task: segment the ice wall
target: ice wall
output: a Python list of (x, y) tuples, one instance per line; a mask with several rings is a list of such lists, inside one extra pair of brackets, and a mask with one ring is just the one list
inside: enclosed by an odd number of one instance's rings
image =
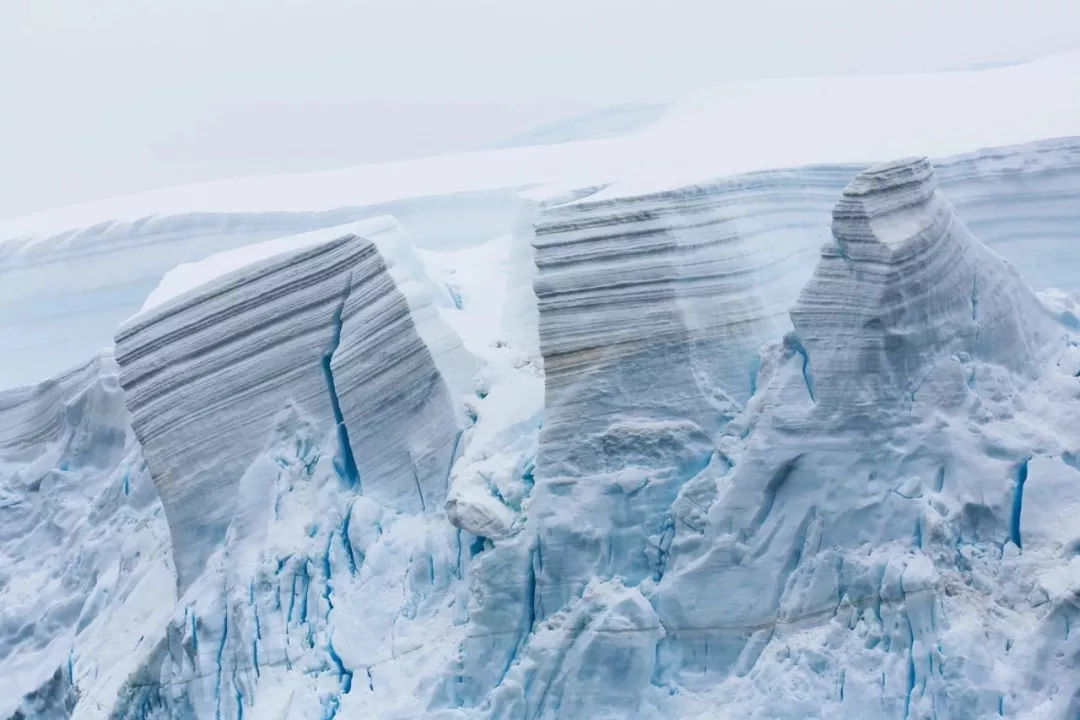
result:
[[(713, 467), (685, 484), (671, 510), (671, 535), (659, 543), (665, 562), (657, 574), (653, 604), (667, 634), (659, 644), (657, 682), (688, 687), (752, 708), (747, 717), (866, 716), (881, 715), (960, 718), (1010, 715), (1043, 702), (1044, 678), (1068, 678), (1076, 651), (1067, 634), (1063, 653), (1049, 653), (1077, 608), (1038, 599), (1065, 565), (1052, 532), (1022, 523), (1041, 512), (1023, 504), (1033, 457), (1068, 461), (1080, 441), (1071, 419), (1078, 410), (1074, 343), (1010, 266), (975, 239), (937, 189), (928, 163), (918, 158), (871, 167), (849, 184), (833, 213), (833, 237), (791, 315), (796, 331), (764, 353), (758, 392), (718, 442), (730, 452), (731, 466)], [(1056, 681), (1053, 699), (1040, 707), (1057, 718), (1076, 711), (1078, 685)], [(1040, 475), (1064, 497), (1073, 497), (1078, 476), (1071, 470)]]
[[(299, 249), (255, 261), (153, 307), (123, 325), (117, 335), (117, 359), (133, 425), (168, 515), (180, 587), (185, 588), (202, 570), (207, 557), (220, 545), (237, 505), (237, 487), (245, 470), (265, 443), (279, 414), (293, 407), (329, 427), (336, 426), (340, 440), (336, 464), (345, 483), (363, 485), (365, 494), (393, 507), (438, 506), (445, 497), (448, 471), (456, 450), (459, 412), (432, 352), (444, 358), (462, 349), (419, 297), (412, 306), (402, 293), (375, 242), (382, 243), (393, 258), (401, 230), (394, 223), (376, 219), (355, 229), (375, 239), (331, 231), (323, 243), (304, 238)], [(431, 351), (418, 330), (420, 316), (435, 347)], [(399, 257), (396, 267), (406, 269), (407, 260)]]
[[(833, 243), (825, 246), (815, 273), (791, 311), (797, 350), (803, 357), (807, 391), (820, 406), (849, 415), (854, 423), (875, 412), (882, 403), (912, 398), (919, 392), (931, 393), (942, 403), (959, 391), (948, 383), (964, 374), (968, 383), (978, 382), (971, 371), (962, 373), (959, 366), (975, 360), (995, 363), (1021, 376), (1032, 377), (1044, 358), (1046, 346), (1062, 334), (1019, 274), (976, 239), (940, 193), (929, 163), (924, 159), (911, 159), (870, 167), (849, 184), (833, 212)], [(950, 371), (942, 366), (950, 362), (957, 363)]]
[[(79, 718), (537, 718), (1074, 717), (1080, 709), (1076, 512), (1080, 512), (1079, 297), (1066, 291), (1037, 296), (975, 228), (988, 228), (996, 247), (1047, 252), (1072, 228), (1068, 140), (938, 162), (904, 160), (857, 172), (841, 165), (764, 173), (625, 198), (613, 187), (530, 194), (519, 207), (540, 222), (482, 243), (416, 252), (391, 220), (264, 242), (174, 269), (118, 336), (119, 372), (107, 357), (37, 387), (0, 394), (0, 511), (10, 532), (0, 553), (0, 667), (9, 679), (0, 715)], [(535, 278), (539, 334), (528, 325), (529, 277)], [(182, 594), (173, 596), (175, 552)]]

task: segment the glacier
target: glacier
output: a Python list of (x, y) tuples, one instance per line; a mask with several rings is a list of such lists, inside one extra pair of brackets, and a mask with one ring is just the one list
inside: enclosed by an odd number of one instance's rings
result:
[[(768, 82), (686, 102), (631, 135), (289, 179), (189, 188), (9, 222), (0, 233), (0, 307), (6, 308), (4, 378), (54, 377), (0, 392), (0, 718), (807, 718), (1077, 718), (1080, 703), (1080, 291), (1073, 243), (1080, 233), (1080, 127), (1069, 103), (1072, 55), (1011, 68), (933, 76), (830, 80), (842, 93), (822, 123), (731, 160), (727, 141), (690, 159), (674, 139), (731, 112), (733, 127), (799, 101), (814, 83)], [(912, 109), (881, 120), (912, 131), (901, 136), (840, 121), (843, 112), (865, 113), (877, 94)], [(1046, 122), (1034, 128), (997, 97), (1020, 84)], [(965, 132), (927, 130), (944, 115), (926, 112), (929, 97), (973, 120)], [(32, 345), (73, 328), (72, 344)]]
[[(334, 231), (329, 241), (317, 242), (322, 232), (294, 239), (296, 248), (224, 273), (204, 287), (169, 298), (150, 296), (154, 304), (119, 328), (116, 340), (116, 359), (134, 430), (169, 517), (180, 587), (185, 587), (199, 574), (206, 559), (238, 510), (237, 485), (269, 435), (276, 413), (286, 406), (336, 428), (341, 438), (336, 461), (341, 475), (368, 497), (388, 506), (415, 509), (444, 503), (446, 480), (458, 442), (459, 422), (439, 365), (447, 367), (447, 376), (465, 378), (468, 360), (449, 357), (464, 350), (418, 291), (412, 307), (399, 288), (408, 288), (409, 278), (392, 279), (408, 272), (408, 250), (393, 219), (375, 220)], [(212, 275), (204, 265), (222, 270), (222, 259), (214, 256), (190, 271), (205, 279)], [(390, 270), (386, 259), (405, 253)], [(418, 329), (426, 324), (427, 344)], [(257, 244), (251, 255), (267, 251)], [(281, 244), (270, 240), (271, 254)]]

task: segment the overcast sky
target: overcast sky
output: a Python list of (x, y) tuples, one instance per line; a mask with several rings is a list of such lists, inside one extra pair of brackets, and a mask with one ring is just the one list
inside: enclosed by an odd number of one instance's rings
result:
[(844, 0), (810, 1), (546, 0), (528, 3), (511, 0), (334, 0), (0, 0), (0, 218), (109, 195), (226, 176), (321, 169), (478, 147), (557, 117), (615, 103), (665, 101), (731, 79), (774, 76), (928, 71), (1037, 57), (1080, 45), (1080, 3), (1076, 0)]

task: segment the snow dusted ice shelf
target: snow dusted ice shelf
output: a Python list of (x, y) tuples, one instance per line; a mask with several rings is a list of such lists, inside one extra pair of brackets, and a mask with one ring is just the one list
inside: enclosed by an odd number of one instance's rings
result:
[[(128, 220), (105, 220), (87, 228), (38, 239), (0, 242), (0, 342), (16, 351), (0, 360), (0, 387), (29, 383), (76, 363), (109, 343), (117, 325), (137, 310), (165, 272), (177, 265), (197, 261), (209, 254), (270, 239), (389, 214), (398, 219), (415, 245), (430, 250), (446, 250), (478, 245), (545, 220), (535, 214), (546, 198), (564, 198), (567, 192), (560, 186), (530, 190), (531, 201), (522, 202), (515, 187), (463, 194), (457, 193), (319, 212), (206, 212)], [(1036, 288), (1067, 286), (1080, 268), (1069, 249), (1080, 225), (1080, 212), (1073, 198), (1080, 181), (1080, 139), (1065, 138), (945, 157), (934, 162), (942, 186), (979, 237), (1014, 262)], [(717, 221), (759, 245), (775, 244), (788, 255), (776, 269), (788, 283), (785, 297), (776, 300), (782, 324), (785, 298), (790, 302), (810, 273), (815, 250), (828, 236), (829, 212), (837, 194), (863, 165), (849, 163), (755, 172), (689, 186), (676, 184), (666, 191), (637, 196), (631, 187), (615, 182), (602, 197), (581, 204), (577, 211), (610, 214), (614, 225), (623, 211), (632, 215), (638, 201), (661, 207), (669, 197), (673, 209), (689, 201), (678, 196), (702, 196), (692, 202), (709, 208)], [(594, 191), (609, 181), (587, 186)], [(582, 173), (584, 184), (593, 174)]]
[[(145, 233), (161, 222), (161, 241), (184, 260), (150, 292), (130, 292), (114, 310), (134, 315), (116, 333), (115, 351), (44, 384), (0, 393), (0, 716), (100, 718), (724, 718), (1072, 718), (1080, 714), (1080, 378), (1080, 313), (1076, 291), (1080, 140), (1024, 126), (1016, 108), (981, 117), (972, 96), (1030, 98), (1049, 128), (1068, 127), (1071, 74), (1019, 90), (1034, 74), (1029, 66), (983, 77), (836, 81), (840, 111), (934, 96), (944, 105), (881, 116), (882, 150), (936, 155), (864, 166), (868, 131), (809, 127), (762, 148), (760, 167), (703, 141), (698, 176), (665, 172), (688, 156), (657, 140), (716, 120), (711, 108), (678, 107), (640, 137), (547, 148), (539, 166), (531, 149), (510, 149), (502, 160), (439, 159), (427, 169), (492, 164), (460, 185), (435, 172), (423, 176), (427, 197), (407, 201), (373, 195), (369, 185), (266, 181), (264, 198), (187, 189), (162, 206), (81, 236), (22, 235), (1, 247), (9, 276), (33, 285), (80, 255), (99, 269), (131, 252), (145, 279), (164, 269)], [(719, 104), (735, 127), (801, 84), (765, 84)], [(573, 150), (624, 163), (558, 174), (544, 168)], [(940, 116), (970, 119), (969, 147), (925, 126)], [(398, 215), (300, 235), (287, 233), (364, 217), (377, 206)], [(633, 178), (631, 163), (666, 170)], [(269, 215), (257, 206), (273, 199), (286, 214)], [(1071, 67), (1068, 57), (1035, 68)]]
[[(419, 248), (446, 249), (479, 244), (513, 231), (520, 223), (517, 192), (545, 184), (568, 190), (609, 186), (600, 197), (641, 197), (748, 174), (752, 186), (762, 181), (753, 173), (776, 171), (761, 189), (732, 196), (732, 205), (744, 202), (750, 219), (785, 214), (793, 228), (813, 228), (799, 246), (806, 250), (802, 279), (809, 277), (814, 250), (828, 235), (828, 214), (835, 197), (854, 173), (872, 162), (908, 155), (928, 155), (948, 165), (957, 154), (1080, 135), (1080, 51), (1020, 65), (979, 71), (873, 77), (808, 78), (732, 84), (676, 103), (650, 126), (623, 137), (466, 153), (303, 175), (237, 179), (167, 189), (60, 209), (0, 223), (0, 346), (14, 350), (0, 359), (0, 388), (36, 382), (77, 363), (111, 342), (116, 326), (135, 311), (166, 270), (229, 248), (386, 214), (395, 216)], [(1069, 201), (1077, 160), (1074, 140), (1019, 154), (997, 149), (961, 162), (957, 177), (974, 181), (954, 188), (952, 176), (939, 166), (942, 185), (976, 232), (994, 248), (1006, 226), (981, 222), (983, 213), (1008, 221), (1013, 252), (1005, 251), (1037, 288), (1064, 284), (1078, 269), (1059, 252), (1054, 263), (1040, 262), (1044, 252), (1061, 251), (1075, 235), (1076, 204)], [(829, 180), (814, 170), (825, 164), (839, 171)], [(979, 213), (967, 213), (966, 196), (979, 204)], [(997, 207), (1007, 193), (1012, 207)], [(1033, 216), (1047, 216), (1035, 226)]]

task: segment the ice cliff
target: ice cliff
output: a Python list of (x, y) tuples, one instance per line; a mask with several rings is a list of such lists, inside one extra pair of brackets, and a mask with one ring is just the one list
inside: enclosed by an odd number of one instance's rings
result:
[(964, 375), (967, 383), (976, 383), (975, 371), (957, 372), (957, 366), (982, 360), (1006, 368), (1022, 378), (1034, 375), (1049, 341), (1060, 333), (1022, 279), (975, 238), (939, 193), (929, 162), (922, 158), (875, 166), (861, 173), (847, 188), (832, 214), (833, 242), (825, 247), (815, 273), (790, 312), (795, 332), (791, 342), (804, 361), (803, 373), (808, 395), (824, 409), (849, 416), (851, 422), (866, 422), (866, 414), (880, 414), (880, 406), (928, 392), (942, 405), (959, 392), (953, 381)]
[[(54, 285), (31, 292), (26, 323), (86, 324), (89, 338), (122, 313), (112, 346), (48, 381), (0, 392), (0, 718), (418, 718), (438, 720), (597, 718), (1077, 718), (1080, 704), (1080, 300), (1076, 286), (1080, 142), (1068, 137), (921, 159), (776, 167), (683, 182), (625, 180), (589, 175), (535, 187), (520, 168), (481, 189), (350, 205), (346, 186), (310, 212), (270, 213), (222, 205), (204, 217), (187, 211), (0, 244), (0, 297), (77, 267), (71, 295)], [(114, 278), (93, 272), (127, 256)]]
[(661, 682), (705, 688), (725, 677), (723, 696), (753, 717), (864, 716), (944, 717), (1030, 716), (1072, 717), (1080, 702), (1073, 664), (1079, 651), (1069, 629), (1079, 608), (1053, 587), (1075, 572), (1070, 533), (1061, 534), (1060, 518), (1044, 525), (1027, 502), (1036, 466), (1043, 489), (1071, 508), (1076, 496), (1076, 341), (1055, 321), (1012, 268), (975, 239), (939, 193), (924, 159), (875, 166), (854, 179), (833, 211), (833, 240), (824, 246), (816, 271), (791, 312), (795, 331), (763, 352), (758, 391), (720, 439), (725, 459), (683, 485), (657, 552), (666, 559), (651, 597), (667, 633), (657, 650)]
[[(445, 501), (447, 477), (456, 452), (460, 415), (432, 352), (448, 367), (464, 368), (463, 361), (446, 357), (464, 350), (422, 299), (409, 304), (377, 246), (405, 245), (394, 222), (374, 220), (355, 228), (368, 237), (333, 230), (329, 241), (310, 243), (311, 236), (295, 240), (302, 248), (251, 263), (148, 309), (121, 327), (116, 338), (117, 359), (135, 433), (159, 491), (169, 522), (181, 590), (199, 574), (238, 509), (237, 495), (242, 476), (266, 442), (278, 413), (288, 406), (337, 431), (340, 441), (335, 462), (342, 477), (367, 497), (396, 509), (438, 507)], [(432, 348), (422, 340), (417, 324), (425, 325)]]

